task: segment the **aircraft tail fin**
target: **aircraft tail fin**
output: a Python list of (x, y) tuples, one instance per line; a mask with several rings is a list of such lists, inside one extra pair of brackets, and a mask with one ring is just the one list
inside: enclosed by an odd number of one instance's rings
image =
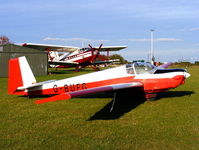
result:
[(28, 86), (33, 84), (36, 83), (36, 80), (30, 67), (25, 56), (22, 56), (22, 57), (11, 59), (9, 61), (9, 67), (8, 84), (8, 92), (9, 94), (24, 95), (25, 92), (23, 91), (18, 91), (17, 88), (23, 86)]
[(168, 63), (163, 64), (160, 66), (158, 67), (160, 68), (164, 68), (165, 69), (172, 65), (174, 63), (170, 62), (166, 62)]
[(59, 55), (57, 51), (50, 51), (48, 52), (49, 60), (52, 61), (59, 61), (60, 59)]

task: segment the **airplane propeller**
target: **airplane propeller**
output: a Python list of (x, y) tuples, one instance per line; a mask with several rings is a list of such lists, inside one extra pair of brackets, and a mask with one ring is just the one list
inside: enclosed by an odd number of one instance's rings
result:
[(190, 66), (185, 66), (187, 67), (183, 70), (185, 70), (183, 74), (184, 74), (185, 79), (191, 76), (188, 72), (188, 70)]
[(183, 74), (185, 79), (191, 76), (186, 70), (183, 72)]
[(88, 45), (92, 50), (93, 48), (89, 43)]
[(88, 46), (92, 49), (93, 59), (92, 57), (91, 63), (93, 63), (93, 62), (97, 57), (103, 60), (105, 59), (100, 55), (99, 51), (101, 50), (103, 44), (100, 44), (99, 48), (93, 48), (89, 43)]

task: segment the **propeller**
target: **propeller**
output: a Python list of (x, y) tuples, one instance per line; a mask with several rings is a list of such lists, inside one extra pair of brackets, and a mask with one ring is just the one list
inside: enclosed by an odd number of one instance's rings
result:
[(185, 71), (183, 73), (185, 79), (191, 76), (187, 71), (187, 69), (185, 69)]
[(190, 66), (186, 66), (184, 70), (185, 70), (184, 73), (184, 75), (185, 79), (191, 76), (188, 72), (188, 70)]
[(89, 43), (88, 45), (92, 50), (93, 48)]
[(92, 64), (94, 60), (98, 57), (102, 59), (101, 54), (100, 56), (99, 52), (103, 44), (100, 45), (99, 48), (93, 48), (89, 43), (88, 45), (92, 50), (92, 54), (93, 56), (91, 60), (91, 62)]

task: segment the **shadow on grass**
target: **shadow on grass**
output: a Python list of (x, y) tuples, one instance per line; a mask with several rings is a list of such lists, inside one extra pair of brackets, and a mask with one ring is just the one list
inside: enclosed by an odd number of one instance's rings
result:
[[(101, 120), (112, 120), (117, 119), (121, 117), (126, 113), (134, 109), (146, 101), (145, 94), (142, 90), (138, 89), (136, 91), (132, 90), (127, 91), (127, 90), (119, 92), (116, 97), (115, 104), (113, 109), (111, 113), (110, 110), (113, 103), (113, 100), (110, 102), (99, 111), (97, 112), (86, 121)], [(161, 98), (178, 97), (182, 97), (188, 95), (190, 95), (194, 93), (193, 91), (168, 91), (170, 92), (159, 93), (156, 100), (160, 100)]]
[[(112, 106), (114, 99), (103, 107), (102, 109), (97, 112), (86, 121), (101, 120), (113, 120), (117, 119), (121, 117), (125, 114), (138, 107), (138, 106), (146, 101), (145, 94), (143, 89), (142, 87), (140, 88), (128, 89), (117, 91), (117, 93), (113, 110), (111, 112), (110, 110)], [(159, 93), (156, 99), (157, 100), (159, 100), (163, 98), (176, 97), (181, 97), (194, 94), (194, 92), (192, 91), (167, 91), (169, 92)], [(113, 97), (113, 93), (99, 93), (97, 94), (96, 94), (85, 96), (82, 97), (89, 98), (108, 98)], [(40, 97), (41, 98), (45, 98), (49, 97), (49, 95), (45, 95), (41, 96), (34, 96), (29, 98), (36, 98)], [(23, 97), (27, 97), (25, 96), (20, 96)]]
[(74, 74), (74, 71), (70, 71), (66, 70), (68, 71), (64, 70), (59, 70), (61, 71), (51, 71), (49, 72), (50, 76), (52, 74)]
[[(52, 68), (49, 70), (49, 74), (72, 74), (76, 73), (75, 70), (75, 68), (65, 68), (67, 69), (63, 68), (65, 69), (60, 68), (54, 69), (56, 68)], [(80, 69), (79, 72), (88, 73), (93, 72), (93, 70)]]
[(112, 120), (117, 119), (124, 115), (126, 113), (130, 111), (146, 101), (144, 92), (142, 89), (139, 88), (135, 89), (134, 89), (132, 93), (132, 90), (123, 90), (117, 93), (113, 110), (110, 113), (111, 106), (112, 108), (113, 100), (110, 102), (99, 111), (89, 118), (87, 121), (98, 120)]
[(156, 100), (159, 100), (163, 98), (177, 97), (181, 97), (189, 95), (190, 96), (195, 93), (192, 91), (167, 91), (169, 92), (158, 93)]

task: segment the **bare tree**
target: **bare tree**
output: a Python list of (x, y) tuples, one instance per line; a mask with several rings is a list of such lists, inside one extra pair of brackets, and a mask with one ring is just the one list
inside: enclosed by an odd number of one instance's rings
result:
[(0, 36), (0, 45), (2, 45), (10, 43), (10, 41), (8, 37), (3, 35), (4, 36)]

